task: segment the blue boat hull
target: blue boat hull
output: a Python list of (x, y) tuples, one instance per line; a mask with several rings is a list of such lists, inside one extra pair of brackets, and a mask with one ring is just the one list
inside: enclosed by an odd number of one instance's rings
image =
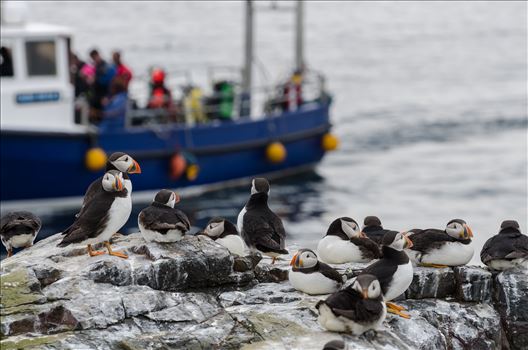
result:
[[(142, 174), (133, 176), (134, 191), (155, 190), (161, 188), (176, 188), (217, 183), (262, 174), (301, 167), (320, 161), (324, 154), (321, 144), (321, 136), (330, 130), (329, 115), (329, 105), (312, 104), (297, 111), (259, 120), (243, 120), (215, 125), (202, 125), (187, 127), (176, 124), (163, 125), (161, 129), (151, 129), (144, 127), (134, 127), (113, 132), (100, 133), (96, 135), (3, 131), (0, 139), (1, 165), (1, 189), (0, 196), (2, 201), (77, 196), (83, 195), (89, 183), (101, 175), (103, 171), (95, 173), (86, 169), (84, 162), (86, 151), (95, 146), (103, 148), (107, 154), (117, 151), (123, 151), (133, 156), (141, 164)], [(183, 176), (176, 180), (170, 177), (170, 159), (175, 153), (183, 150), (194, 157), (200, 168), (199, 176), (192, 182)], [(287, 149), (287, 159), (279, 164), (272, 164), (265, 157), (266, 146), (272, 141), (281, 141)]]

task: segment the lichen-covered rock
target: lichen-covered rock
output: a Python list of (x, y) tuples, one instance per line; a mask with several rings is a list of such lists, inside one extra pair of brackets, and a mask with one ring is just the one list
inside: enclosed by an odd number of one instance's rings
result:
[(454, 294), (456, 289), (454, 271), (450, 268), (440, 268), (418, 267), (414, 267), (414, 274), (412, 283), (405, 294), (408, 299), (440, 298), (445, 298)]
[(460, 266), (453, 269), (455, 274), (456, 284), (456, 296), (458, 300), (472, 302), (488, 302), (491, 300), (492, 282), (492, 274), (485, 269), (474, 266)]
[[(258, 256), (234, 257), (223, 247), (208, 239), (188, 237), (175, 244), (145, 243), (138, 233), (128, 236), (115, 235), (113, 242), (115, 249), (125, 251), (130, 257), (126, 260), (108, 255), (89, 257), (84, 247), (75, 246), (62, 249), (55, 247), (61, 237), (53, 236), (2, 262), (0, 273), (2, 299), (0, 309), (1, 349), (37, 348), (42, 349), (138, 349), (152, 350), (181, 349), (289, 349), (296, 348), (320, 350), (329, 340), (340, 339), (351, 349), (496, 349), (502, 346), (517, 349), (526, 348), (527, 306), (523, 299), (528, 287), (526, 274), (515, 272), (498, 274), (493, 283), (489, 273), (481, 268), (467, 267), (442, 269), (416, 268), (414, 282), (407, 294), (408, 299), (398, 302), (407, 307), (412, 317), (409, 321), (390, 314), (380, 330), (368, 332), (359, 337), (326, 332), (318, 323), (315, 304), (328, 296), (309, 296), (294, 289), (287, 280), (289, 255), (271, 266), (269, 259)], [(367, 264), (345, 264), (336, 266), (339, 272), (350, 277), (357, 275)], [(488, 303), (491, 287), (498, 312)]]
[(528, 271), (506, 271), (500, 273), (495, 277), (494, 296), (494, 300), (500, 316), (506, 335), (509, 347), (512, 350), (528, 349)]

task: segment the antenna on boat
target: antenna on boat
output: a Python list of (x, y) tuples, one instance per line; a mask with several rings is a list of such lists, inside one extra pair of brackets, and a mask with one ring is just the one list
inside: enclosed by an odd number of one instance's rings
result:
[(304, 67), (304, 1), (296, 1), (295, 18), (296, 22), (295, 45), (295, 70), (302, 71)]

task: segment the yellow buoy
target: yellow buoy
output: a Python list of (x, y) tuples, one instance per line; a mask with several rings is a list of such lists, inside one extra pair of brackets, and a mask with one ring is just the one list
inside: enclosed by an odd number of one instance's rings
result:
[(287, 153), (286, 149), (282, 143), (278, 142), (274, 142), (270, 144), (269, 144), (266, 149), (266, 156), (269, 162), (277, 164), (282, 162), (286, 159)]
[(339, 141), (338, 137), (330, 133), (327, 133), (323, 135), (321, 144), (323, 149), (326, 151), (330, 151), (335, 150), (337, 149), (339, 145)]
[(189, 181), (195, 181), (198, 176), (200, 169), (198, 165), (196, 164), (190, 164), (186, 169), (186, 176)]
[(98, 148), (92, 148), (87, 151), (85, 157), (85, 164), (88, 169), (95, 172), (100, 170), (104, 168), (106, 164), (107, 160), (107, 155), (103, 149), (96, 147)]

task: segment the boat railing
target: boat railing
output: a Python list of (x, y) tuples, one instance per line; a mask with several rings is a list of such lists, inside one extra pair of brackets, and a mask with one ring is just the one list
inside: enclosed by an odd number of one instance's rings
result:
[[(192, 72), (183, 70), (167, 72), (168, 86), (173, 92), (174, 97), (170, 108), (141, 108), (132, 106), (128, 109), (126, 126), (132, 126), (173, 122), (189, 124), (206, 123), (216, 119), (221, 120), (234, 120), (247, 117), (272, 116), (299, 108), (311, 102), (326, 103), (329, 95), (326, 91), (324, 75), (314, 70), (305, 71), (301, 85), (302, 103), (298, 105), (291, 95), (285, 93), (286, 82), (279, 84), (265, 84), (253, 86), (248, 98), (242, 87), (240, 81), (236, 79), (240, 70), (233, 67), (226, 66), (221, 67), (208, 68), (206, 72), (208, 91), (194, 82)], [(214, 84), (222, 81), (226, 82), (230, 85), (227, 91), (215, 91)], [(142, 82), (148, 86), (148, 77), (145, 75), (134, 78)], [(243, 112), (250, 110), (254, 113), (248, 114)], [(226, 72), (232, 75), (226, 77)]]

